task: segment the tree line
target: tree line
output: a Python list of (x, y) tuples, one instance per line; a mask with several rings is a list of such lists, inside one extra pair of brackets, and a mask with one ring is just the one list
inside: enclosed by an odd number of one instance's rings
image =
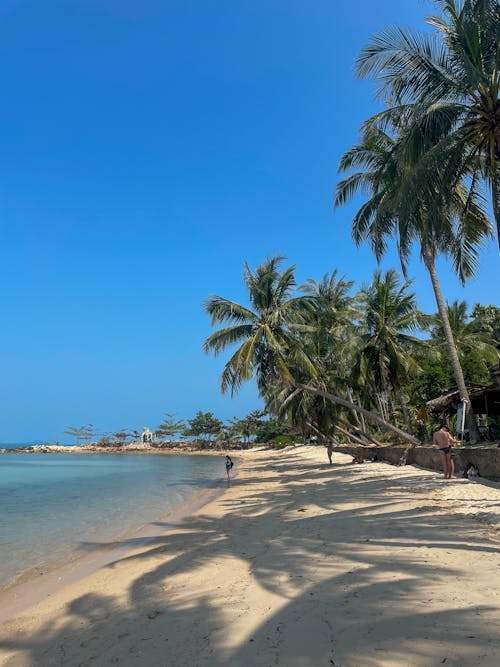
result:
[[(163, 446), (186, 439), (205, 445), (237, 446), (255, 441), (266, 443), (277, 438), (283, 437), (282, 443), (287, 444), (298, 439), (299, 433), (292, 426), (279, 419), (272, 417), (262, 410), (255, 410), (243, 417), (235, 417), (225, 421), (217, 417), (211, 412), (198, 411), (194, 417), (185, 421), (177, 418), (173, 413), (166, 413), (161, 421), (153, 431), (153, 446)], [(142, 434), (138, 429), (124, 428), (114, 432), (98, 433), (92, 423), (79, 427), (70, 426), (63, 432), (75, 442), (81, 444), (96, 443), (101, 446), (121, 446), (131, 442), (139, 442)]]
[[(439, 13), (426, 19), (433, 31), (422, 34), (395, 26), (373, 37), (355, 62), (357, 75), (374, 79), (383, 109), (363, 123), (358, 143), (342, 156), (338, 172), (346, 174), (336, 187), (334, 205), (337, 209), (360, 195), (362, 203), (350, 224), (354, 244), (369, 243), (378, 262), (384, 255), (390, 241), (395, 242), (405, 280), (412, 252), (416, 249), (430, 277), (439, 318), (434, 318), (434, 334), (447, 365), (422, 357), (424, 346), (413, 335), (427, 326), (408, 295), (408, 283), (400, 283), (395, 273), (377, 274), (370, 288), (359, 295), (359, 304), (367, 314), (354, 332), (348, 308), (355, 304), (348, 296), (348, 284), (333, 272), (318, 285), (312, 282), (301, 297), (288, 298), (294, 286), (293, 267), (279, 274), (280, 258), (271, 258), (253, 272), (245, 265), (245, 278), (252, 308), (248, 309), (216, 296), (210, 297), (205, 307), (214, 325), (228, 325), (207, 339), (205, 349), (216, 354), (236, 343), (242, 342), (223, 369), (221, 391), (236, 391), (242, 382), (255, 375), (260, 395), (272, 411), (324, 433), (331, 428), (335, 412), (347, 408), (357, 424), (368, 418), (397, 434), (402, 421), (410, 443), (415, 441), (408, 404), (412, 399), (411, 367), (419, 381), (420, 400), (427, 384), (441, 384), (441, 376), (451, 372), (466, 411), (467, 425), (472, 441), (480, 438), (466, 383), (467, 350), (481, 350), (477, 373), (482, 376), (498, 340), (483, 340), (484, 331), (478, 331), (480, 348), (470, 348), (460, 342), (452, 327), (472, 324), (464, 315), (465, 304), (446, 304), (435, 263), (439, 257), (447, 257), (462, 284), (475, 274), (479, 266), (481, 247), (495, 235), (488, 213), (488, 198), (500, 231), (500, 48), (500, 5), (497, 0), (435, 0)], [(384, 307), (393, 308), (394, 328), (391, 334), (382, 320)], [(399, 302), (384, 305), (385, 295)], [(326, 305), (331, 298), (339, 300), (335, 307)]]
[[(338, 276), (336, 270), (317, 281), (310, 279), (303, 285), (296, 286), (294, 265), (282, 270), (283, 257), (273, 257), (266, 260), (253, 271), (245, 264), (244, 279), (248, 292), (249, 307), (219, 296), (210, 296), (204, 307), (214, 325), (225, 324), (205, 340), (204, 350), (216, 354), (235, 347), (222, 372), (220, 390), (234, 394), (244, 382), (254, 377), (266, 410), (294, 428), (306, 439), (314, 436), (325, 439), (345, 432), (370, 434), (372, 429), (365, 419), (378, 415), (385, 424), (401, 428), (412, 436), (427, 419), (425, 403), (453, 385), (454, 373), (440, 315), (420, 312), (410, 280), (402, 278), (393, 268), (385, 273), (376, 270), (370, 283), (354, 291), (354, 282)], [(448, 319), (457, 345), (457, 354), (467, 380), (478, 383), (489, 381), (488, 365), (500, 360), (500, 307), (476, 304), (469, 315), (466, 303), (456, 301), (447, 306)], [(332, 402), (332, 395), (345, 402)]]

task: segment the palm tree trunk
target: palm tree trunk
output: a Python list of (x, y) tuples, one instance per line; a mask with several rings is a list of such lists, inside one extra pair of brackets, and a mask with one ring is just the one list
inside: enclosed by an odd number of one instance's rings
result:
[[(496, 221), (497, 227), (497, 237), (499, 246), (500, 248), (500, 179), (500, 169), (496, 168), (496, 164), (492, 171), (492, 201), (494, 216)], [(497, 148), (498, 153), (500, 154), (500, 145)]]
[(312, 430), (320, 437), (321, 441), (322, 442), (326, 440), (327, 440), (327, 438), (324, 433), (322, 433), (317, 427), (316, 428), (312, 422), (306, 422), (306, 426), (307, 426)]
[(335, 423), (334, 428), (359, 444), (363, 446), (365, 446), (368, 444), (367, 441), (358, 437), (344, 429), (337, 424), (336, 425)]
[(382, 399), (381, 393), (377, 393), (376, 396), (377, 401), (380, 413), (385, 421), (389, 422), (389, 417), (387, 407), (385, 403)]
[[(357, 414), (359, 413), (354, 413), (354, 416), (359, 427), (365, 428), (361, 421), (361, 416)], [(346, 391), (347, 391), (348, 400), (350, 400), (354, 404), (354, 400), (352, 392), (350, 387), (347, 387)]]
[(360, 428), (341, 418), (337, 416), (334, 419), (343, 425), (347, 428), (349, 428), (354, 431), (356, 435), (361, 436), (367, 440), (369, 444), (370, 442), (378, 446), (385, 446), (377, 440)]
[(368, 419), (375, 422), (386, 430), (390, 430), (409, 443), (417, 445), (420, 444), (416, 438), (395, 426), (385, 421), (377, 415), (333, 394), (299, 383), (293, 382), (294, 386), (310, 393), (321, 396), (328, 399), (337, 404), (363, 415)]
[[(358, 425), (362, 431), (366, 431), (366, 427), (363, 415), (362, 414), (354, 413)], [(357, 404), (358, 406), (361, 405), (359, 395), (355, 398), (350, 387), (347, 387), (347, 391), (348, 399), (353, 403)]]
[(435, 261), (433, 249), (428, 246), (422, 246), (422, 257), (430, 276), (435, 296), (439, 314), (441, 318), (446, 341), (455, 377), (462, 402), (466, 404), (466, 418), (471, 442), (477, 442), (480, 437), (475, 417), (473, 412), (469, 395), (466, 387), (464, 378), (450, 324), (446, 305), (442, 293), (435, 265)]
[(404, 418), (407, 425), (408, 431), (411, 434), (413, 434), (411, 419), (405, 399), (400, 385), (399, 380), (395, 375), (391, 379), (391, 383), (393, 387), (395, 393), (401, 406)]

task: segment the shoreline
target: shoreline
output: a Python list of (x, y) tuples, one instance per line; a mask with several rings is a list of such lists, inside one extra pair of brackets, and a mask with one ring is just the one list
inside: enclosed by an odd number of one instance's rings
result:
[(161, 523), (167, 531), (178, 525), (189, 516), (225, 492), (226, 483), (223, 478), (206, 487), (194, 490), (183, 502), (169, 511), (156, 517), (147, 523), (134, 526), (120, 534), (111, 536), (107, 542), (102, 542), (94, 553), (80, 553), (75, 551), (61, 558), (44, 561), (20, 572), (0, 586), (0, 623), (49, 597), (64, 587), (74, 583), (94, 573), (112, 563), (116, 558), (123, 557), (127, 552), (127, 548), (123, 546), (127, 540), (135, 540), (138, 546), (145, 546), (156, 533), (156, 525)]
[(48, 598), (4, 621), (0, 630), (0, 665), (7, 667), (50, 667), (55, 663), (68, 667), (79, 664), (135, 666), (154, 665), (233, 667), (279, 664), (289, 667), (330, 664), (346, 667), (428, 667), (445, 662), (453, 667), (492, 667), (500, 663), (500, 642), (497, 631), (500, 620), (498, 555), (500, 551), (500, 488), (459, 479), (444, 482), (437, 473), (412, 467), (396, 468), (385, 463), (349, 464), (350, 456), (334, 452), (334, 466), (328, 466), (325, 452), (316, 447), (297, 447), (291, 450), (243, 452), (237, 480), (223, 493), (173, 526), (157, 525), (147, 544), (133, 538), (123, 540), (123, 551), (99, 570), (56, 590)]
[[(22, 590), (34, 586), (38, 589), (51, 591), (54, 587), (54, 582), (62, 578), (58, 575), (63, 572), (65, 582), (69, 575), (75, 579), (80, 570), (86, 572), (101, 566), (108, 556), (108, 552), (118, 550), (125, 539), (142, 536), (146, 540), (148, 533), (154, 533), (154, 523), (172, 521), (172, 526), (177, 523), (224, 491), (226, 477), (221, 473), (212, 471), (199, 482), (188, 485), (183, 493), (176, 492), (175, 480), (172, 480), (175, 500), (169, 494), (169, 487), (164, 488), (160, 500), (151, 505), (151, 498), (144, 497), (119, 518), (118, 524), (109, 522), (109, 518), (100, 512), (101, 507), (96, 507), (89, 518), (92, 525), (98, 527), (106, 518), (106, 530), (90, 530), (86, 528), (83, 533), (60, 534), (62, 538), (47, 544), (47, 548), (38, 552), (35, 545), (33, 550), (24, 548), (19, 558), (11, 557), (7, 560), (0, 579), (0, 621), (4, 616), (5, 610), (11, 607), (11, 603), (14, 598), (23, 598)], [(102, 544), (103, 553), (99, 555), (98, 561), (101, 565), (92, 566), (90, 562), (97, 559), (86, 550), (92, 544)], [(211, 452), (212, 459), (220, 458), (220, 453)], [(124, 455), (135, 456), (135, 452), (123, 452)], [(192, 457), (199, 458), (196, 452), (191, 452)], [(30, 558), (24, 559), (23, 554), (31, 554)], [(31, 588), (27, 600), (33, 596)], [(233, 455), (233, 459), (238, 463), (238, 457)], [(178, 453), (185, 458), (190, 455)], [(7, 556), (11, 553), (7, 547)], [(25, 606), (23, 601), (18, 606)]]
[(179, 446), (168, 446), (160, 447), (139, 443), (130, 443), (126, 445), (106, 446), (101, 446), (94, 443), (87, 445), (32, 445), (4, 448), (0, 447), (0, 455), (5, 454), (126, 454), (165, 455), (169, 454), (176, 455), (183, 454), (216, 455), (220, 456), (224, 452), (238, 453), (245, 451), (250, 451), (257, 448), (267, 448), (267, 445), (258, 445), (246, 447), (233, 448), (221, 447), (201, 447), (193, 445)]

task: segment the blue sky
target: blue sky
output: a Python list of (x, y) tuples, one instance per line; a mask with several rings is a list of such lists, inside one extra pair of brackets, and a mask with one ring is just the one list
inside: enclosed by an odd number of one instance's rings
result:
[[(322, 0), (140, 0), (3, 0), (0, 9), (0, 71), (4, 94), (0, 117), (3, 130), (0, 157), (0, 246), (3, 289), (0, 294), (3, 317), (0, 346), (0, 441), (62, 440), (65, 427), (93, 422), (100, 431), (157, 424), (167, 410), (187, 419), (198, 410), (212, 411), (222, 418), (241, 415), (260, 404), (250, 384), (234, 399), (219, 395), (219, 376), (225, 358), (210, 359), (200, 348), (211, 327), (200, 305), (212, 292), (243, 301), (242, 266), (245, 259), (254, 267), (268, 255), (280, 253), (296, 266), (299, 283), (336, 268), (359, 285), (369, 279), (376, 265), (369, 248), (354, 249), (349, 229), (353, 208), (332, 212), (332, 195), (339, 156), (356, 141), (359, 124), (378, 108), (372, 83), (354, 79), (353, 60), (370, 35), (392, 24), (419, 27), (433, 5), (417, 0), (353, 0), (347, 3)], [(463, 289), (445, 264), (440, 268), (446, 298), (499, 305), (499, 254), (493, 242), (483, 253), (481, 273)], [(416, 259), (410, 266), (421, 309), (435, 311), (429, 280)], [(399, 266), (392, 251), (382, 267)]]

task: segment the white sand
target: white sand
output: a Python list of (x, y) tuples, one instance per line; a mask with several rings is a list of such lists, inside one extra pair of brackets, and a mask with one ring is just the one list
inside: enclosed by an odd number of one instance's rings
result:
[(3, 623), (0, 632), (0, 665), (12, 667), (79, 667), (107, 665), (159, 667), (321, 667), (429, 666), (497, 667), (500, 663), (500, 532), (500, 489), (495, 485), (443, 480), (435, 473), (410, 467), (398, 468), (381, 463), (352, 466), (348, 455), (334, 454), (334, 466), (326, 465), (326, 453), (319, 448), (301, 447), (288, 452), (248, 452), (236, 478), (228, 491), (170, 531), (158, 524), (155, 537), (148, 544), (129, 542), (106, 567), (60, 589), (29, 609)]

